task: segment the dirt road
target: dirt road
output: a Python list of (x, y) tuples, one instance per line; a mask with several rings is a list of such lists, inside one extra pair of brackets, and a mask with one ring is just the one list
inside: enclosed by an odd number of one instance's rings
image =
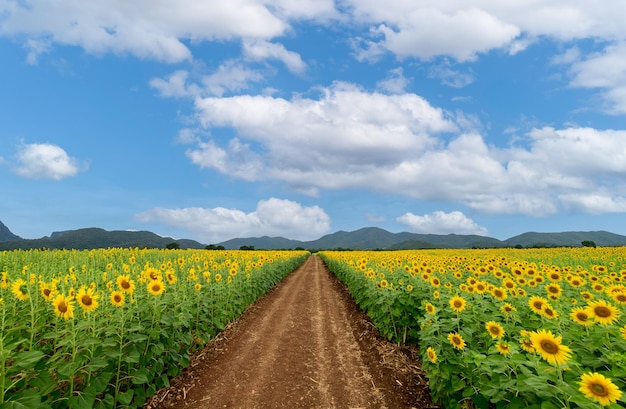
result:
[(319, 257), (311, 256), (301, 267), (291, 274), (268, 294), (246, 310), (240, 319), (226, 330), (202, 353), (197, 356), (182, 376), (172, 381), (172, 388), (157, 393), (146, 407), (151, 408), (292, 408), (414, 408), (432, 407), (424, 377), (418, 367), (415, 349), (399, 347), (381, 340), (373, 327), (358, 309), (344, 287), (327, 269)]

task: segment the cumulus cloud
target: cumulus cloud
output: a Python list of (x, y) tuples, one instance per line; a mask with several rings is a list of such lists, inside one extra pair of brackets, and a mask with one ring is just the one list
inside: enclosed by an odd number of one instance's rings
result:
[(402, 67), (398, 67), (398, 68), (390, 70), (387, 78), (377, 83), (377, 88), (384, 91), (391, 93), (398, 94), (404, 93), (406, 88), (409, 84), (409, 80), (403, 75), (403, 71)]
[(195, 239), (210, 243), (220, 242), (233, 238), (241, 238), (265, 235), (274, 236), (280, 236), (303, 240), (312, 240), (330, 231), (330, 218), (323, 209), (317, 206), (303, 206), (299, 203), (284, 199), (271, 198), (259, 201), (255, 211), (249, 213), (236, 209), (227, 209), (222, 207), (210, 208), (189, 208), (173, 209), (155, 208), (136, 215), (135, 219), (142, 222), (158, 222), (171, 226), (187, 230)]
[(397, 218), (397, 221), (408, 226), (412, 232), (430, 234), (473, 234), (485, 236), (489, 233), (486, 228), (479, 225), (459, 211), (453, 211), (448, 213), (441, 211), (436, 211), (432, 213), (421, 216), (409, 212)]
[(46, 179), (59, 180), (76, 175), (80, 170), (79, 160), (70, 157), (61, 147), (51, 144), (44, 143), (40, 144), (26, 144), (21, 146), (16, 156), (18, 164), (13, 171), (20, 176), (32, 179)]
[(624, 58), (626, 51), (626, 35), (625, 40), (617, 44), (609, 45), (600, 52), (594, 53), (583, 58), (578, 57), (572, 60), (571, 73), (572, 77), (571, 86), (593, 89), (599, 89), (602, 97), (606, 103), (605, 110), (615, 114), (626, 114), (626, 62)]
[(471, 71), (463, 72), (452, 68), (451, 64), (448, 60), (444, 60), (442, 63), (432, 66), (428, 75), (432, 78), (440, 79), (442, 84), (455, 88), (462, 88), (474, 82), (474, 76)]
[[(216, 128), (232, 128), (237, 136), (227, 141), (213, 138), (198, 139), (187, 151), (190, 161), (203, 168), (213, 169), (230, 176), (246, 180), (277, 180), (288, 184), (293, 190), (317, 196), (321, 189), (367, 189), (428, 200), (458, 201), (478, 211), (493, 213), (518, 213), (536, 216), (546, 216), (574, 206), (571, 195), (593, 194), (610, 187), (614, 193), (613, 204), (608, 209), (620, 208), (619, 197), (626, 195), (626, 131), (571, 127), (562, 129), (536, 128), (524, 136), (515, 135), (511, 146), (503, 148), (488, 145), (480, 127), (463, 115), (451, 115), (431, 105), (421, 97), (410, 93), (388, 95), (366, 91), (345, 82), (321, 90), (319, 99), (294, 97), (290, 100), (268, 96), (241, 96), (195, 99), (199, 126), (208, 132)], [(592, 210), (593, 206), (576, 205), (578, 209)]]
[(273, 43), (261, 40), (254, 41), (244, 41), (243, 48), (245, 57), (252, 60), (257, 60), (276, 59), (283, 62), (290, 72), (301, 73), (306, 69), (306, 65), (302, 60), (299, 54), (292, 51), (288, 51), (282, 44)]

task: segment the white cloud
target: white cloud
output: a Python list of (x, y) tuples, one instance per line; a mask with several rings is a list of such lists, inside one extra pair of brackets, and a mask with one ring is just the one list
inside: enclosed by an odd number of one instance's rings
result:
[(398, 68), (390, 70), (387, 79), (377, 82), (377, 89), (389, 92), (389, 93), (398, 94), (404, 93), (406, 88), (409, 84), (409, 80), (403, 75), (403, 71), (402, 67), (398, 67)]
[(448, 60), (444, 60), (442, 63), (432, 66), (429, 73), (429, 77), (440, 79), (442, 84), (455, 88), (462, 88), (474, 82), (474, 75), (470, 72), (462, 72), (451, 68), (451, 64)]
[[(290, 100), (265, 96), (238, 96), (226, 98), (205, 98), (196, 100), (197, 116), (202, 127), (209, 131), (214, 127), (233, 128), (238, 136), (225, 145), (217, 139), (197, 143), (187, 151), (194, 164), (245, 180), (275, 180), (285, 182), (294, 190), (318, 196), (320, 189), (367, 189), (429, 200), (458, 201), (478, 211), (496, 213), (519, 213), (537, 216), (547, 216), (572, 205), (568, 195), (593, 194), (610, 187), (617, 196), (626, 194), (626, 131), (601, 130), (571, 127), (563, 129), (538, 128), (523, 136), (513, 135), (514, 141), (523, 142), (523, 147), (514, 144), (507, 148), (489, 147), (481, 134), (481, 124), (470, 116), (446, 114), (415, 94), (386, 95), (366, 92), (350, 84), (338, 83), (323, 90), (318, 100), (295, 97)], [(448, 139), (441, 138), (448, 132), (454, 133)]]
[(306, 67), (299, 54), (288, 50), (281, 44), (260, 40), (254, 41), (244, 41), (243, 45), (243, 49), (245, 57), (252, 60), (261, 61), (268, 59), (276, 59), (283, 62), (290, 71), (296, 73), (301, 73), (305, 71)]
[(233, 238), (240, 238), (262, 236), (281, 236), (294, 239), (307, 240), (315, 239), (330, 230), (330, 219), (323, 209), (317, 206), (306, 207), (296, 202), (283, 199), (272, 198), (258, 202), (256, 210), (249, 214), (237, 209), (227, 209), (222, 207), (210, 208), (193, 208), (171, 209), (157, 208), (135, 215), (136, 220), (143, 222), (158, 222), (178, 228), (186, 229), (195, 239), (210, 243), (220, 242)]
[(397, 221), (408, 226), (412, 232), (431, 234), (473, 234), (485, 236), (489, 233), (486, 228), (479, 225), (459, 211), (453, 211), (449, 213), (441, 211), (435, 211), (433, 213), (421, 216), (409, 212), (397, 218)]
[(69, 157), (65, 150), (55, 145), (44, 143), (42, 144), (26, 144), (21, 146), (16, 156), (18, 163), (14, 170), (15, 173), (23, 177), (34, 179), (45, 179), (60, 180), (67, 177), (75, 176), (80, 170), (80, 166), (77, 159)]
[(607, 46), (602, 52), (592, 54), (583, 59), (581, 58), (572, 59), (571, 73), (573, 77), (570, 85), (574, 87), (579, 87), (595, 89), (600, 89), (601, 95), (606, 103), (605, 109), (611, 113), (620, 114), (626, 114), (626, 60), (624, 56), (626, 53), (626, 37), (625, 41)]

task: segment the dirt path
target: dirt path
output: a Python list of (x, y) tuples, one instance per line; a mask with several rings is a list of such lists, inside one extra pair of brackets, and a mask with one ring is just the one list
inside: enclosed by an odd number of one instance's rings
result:
[(417, 366), (417, 355), (414, 349), (399, 347), (381, 340), (373, 327), (358, 309), (342, 284), (327, 269), (319, 257), (312, 256), (267, 295), (246, 310), (239, 320), (220, 334), (192, 363), (182, 376), (172, 381), (172, 387), (157, 393), (148, 404), (146, 408), (353, 408), (417, 408), (432, 407), (424, 377)]

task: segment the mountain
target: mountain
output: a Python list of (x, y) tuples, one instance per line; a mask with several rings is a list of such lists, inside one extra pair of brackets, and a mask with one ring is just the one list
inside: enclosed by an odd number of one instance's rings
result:
[(16, 240), (21, 240), (21, 237), (18, 236), (14, 234), (0, 221), (0, 242)]
[(592, 241), (599, 246), (622, 246), (626, 245), (626, 236), (616, 234), (604, 231), (592, 231), (588, 232), (574, 231), (569, 232), (553, 233), (545, 233), (529, 232), (516, 236), (510, 238), (504, 241), (508, 246), (515, 246), (520, 245), (524, 247), (543, 245), (547, 247), (564, 246), (580, 246), (582, 241)]
[(569, 246), (580, 247), (582, 241), (592, 241), (599, 246), (626, 246), (626, 236), (616, 234), (603, 231), (587, 232), (539, 233), (530, 232), (519, 235), (503, 241), (490, 237), (475, 235), (466, 235), (450, 234), (444, 235), (407, 233), (391, 233), (381, 228), (369, 227), (350, 232), (340, 231), (326, 235), (316, 240), (310, 241), (289, 240), (281, 237), (239, 238), (219, 243), (227, 249), (237, 249), (243, 246), (253, 246), (257, 249), (286, 249), (299, 247), (312, 250), (319, 249), (387, 249), (391, 250), (406, 249), (437, 248), (491, 248), (520, 246), (525, 247), (550, 247)]
[[(216, 244), (228, 249), (238, 249), (244, 246), (252, 247), (256, 249), (289, 249), (302, 248), (311, 250), (330, 249), (386, 249), (391, 250), (433, 248), (487, 248), (510, 247), (556, 247), (567, 246), (580, 247), (583, 241), (591, 241), (600, 246), (626, 246), (626, 237), (605, 231), (546, 233), (528, 232), (515, 236), (503, 241), (487, 236), (449, 234), (445, 235), (429, 234), (419, 234), (406, 232), (392, 233), (378, 227), (367, 227), (350, 232), (340, 231), (322, 236), (318, 239), (310, 241), (301, 241), (278, 237), (267, 237), (236, 238)], [(99, 228), (90, 228), (53, 232), (50, 236), (37, 239), (23, 239), (13, 233), (0, 221), (0, 250), (47, 248), (83, 249), (119, 247), (163, 248), (172, 243), (177, 243), (181, 249), (204, 249), (206, 245), (193, 240), (165, 238), (149, 231), (109, 231)]]
[(98, 228), (84, 228), (84, 229), (56, 232), (52, 233), (50, 237), (45, 237), (38, 239), (23, 239), (0, 242), (0, 250), (45, 248), (56, 249), (64, 248), (67, 249), (85, 249), (117, 247), (131, 247), (164, 248), (171, 243), (177, 243), (180, 248), (193, 248), (202, 249), (206, 246), (194, 240), (178, 240), (168, 237), (163, 237), (151, 232), (145, 231), (108, 231)]

